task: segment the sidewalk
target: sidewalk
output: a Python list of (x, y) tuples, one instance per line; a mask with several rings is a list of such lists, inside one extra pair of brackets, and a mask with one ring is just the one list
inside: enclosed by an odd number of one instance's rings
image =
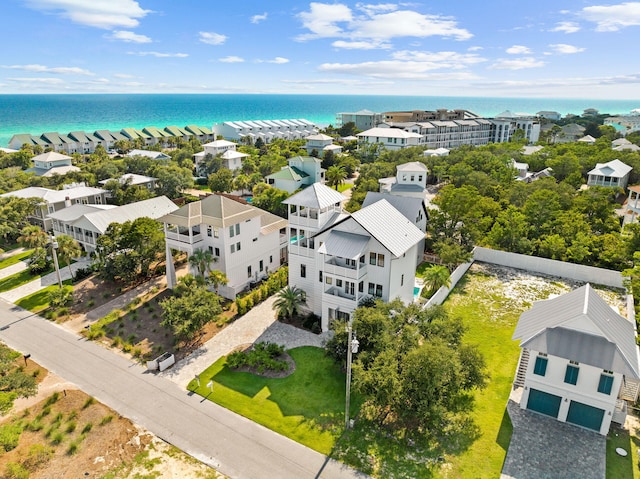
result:
[(4, 260), (5, 259), (21, 253), (27, 250), (27, 249), (23, 247), (19, 247), (5, 252), (0, 254), (0, 261)]
[(5, 268), (0, 269), (0, 280), (18, 273), (28, 268), (28, 264), (22, 260), (17, 263), (9, 266)]
[[(59, 283), (56, 271), (36, 279), (28, 283), (8, 291), (0, 293), (0, 297), (8, 302), (13, 303), (24, 297), (28, 296), (41, 290), (48, 286)], [(72, 272), (75, 273), (78, 269), (86, 267), (90, 264), (90, 259), (82, 258), (71, 265)], [(72, 278), (67, 266), (59, 268), (62, 281)]]

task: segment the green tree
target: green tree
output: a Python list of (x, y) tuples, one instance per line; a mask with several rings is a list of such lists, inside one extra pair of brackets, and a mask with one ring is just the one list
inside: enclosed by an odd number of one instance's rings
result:
[(18, 237), (17, 242), (22, 246), (28, 248), (44, 248), (49, 241), (49, 237), (45, 231), (41, 227), (33, 225), (23, 227), (20, 232), (21, 235)]
[(228, 285), (228, 279), (225, 273), (219, 270), (215, 269), (210, 271), (207, 277), (207, 283), (211, 284), (217, 292), (220, 285)]
[(196, 249), (193, 253), (188, 259), (189, 263), (193, 268), (197, 270), (198, 274), (204, 284), (212, 264), (218, 260), (208, 249)]
[(156, 167), (152, 171), (153, 176), (157, 178), (157, 182), (156, 191), (158, 195), (164, 195), (171, 199), (177, 198), (183, 195), (184, 190), (193, 187), (193, 176), (190, 168), (183, 168), (174, 164), (166, 166), (161, 165)]
[(249, 189), (250, 184), (251, 180), (250, 180), (249, 176), (248, 176), (244, 174), (241, 174), (234, 178), (232, 183), (235, 190), (239, 190), (243, 195), (245, 192), (245, 190)]
[(79, 257), (82, 253), (82, 250), (79, 244), (75, 239), (68, 235), (63, 234), (55, 237), (58, 244), (57, 251), (58, 256), (62, 261), (66, 262), (69, 270), (70, 277), (73, 277), (71, 266), (72, 259)]
[(425, 270), (424, 281), (425, 279), (425, 284), (428, 288), (430, 295), (432, 295), (439, 290), (442, 286), (449, 287), (451, 283), (450, 277), (450, 273), (449, 269), (445, 266), (441, 265), (434, 265)]
[(295, 286), (288, 286), (276, 294), (276, 299), (273, 305), (276, 310), (279, 317), (281, 316), (290, 319), (298, 313), (300, 309), (306, 302), (306, 292)]
[(287, 211), (287, 205), (281, 203), (290, 196), (287, 191), (272, 187), (266, 184), (264, 188), (260, 188), (262, 191), (258, 194), (255, 193), (256, 188), (254, 188), (254, 196), (252, 201), (252, 205), (282, 217), (286, 219)]
[[(0, 234), (5, 242), (16, 237), (20, 234), (21, 229), (27, 225), (27, 218), (33, 214), (38, 200), (34, 198), (25, 199), (11, 196), (0, 197)], [(1, 170), (6, 172), (7, 170)]]
[(208, 184), (209, 188), (214, 192), (230, 192), (232, 189), (233, 175), (231, 171), (227, 168), (223, 167), (213, 174), (209, 175)]
[(334, 165), (328, 168), (326, 172), (326, 179), (328, 186), (333, 187), (337, 190), (339, 185), (343, 184), (347, 176), (346, 170), (341, 166)]
[(218, 320), (218, 315), (222, 312), (222, 308), (220, 304), (220, 297), (216, 294), (207, 290), (206, 287), (195, 284), (186, 288), (180, 293), (161, 301), (160, 305), (163, 310), (163, 319), (161, 324), (165, 326), (170, 327), (177, 338), (183, 340), (188, 341), (193, 340), (196, 336), (207, 323)]

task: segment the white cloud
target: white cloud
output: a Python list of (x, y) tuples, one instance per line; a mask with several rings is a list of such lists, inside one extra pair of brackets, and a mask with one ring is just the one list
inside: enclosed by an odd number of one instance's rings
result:
[(253, 15), (250, 20), (252, 22), (250, 23), (256, 24), (261, 22), (267, 19), (268, 15), (266, 11), (265, 13), (256, 15)]
[(484, 49), (483, 47), (479, 46), (472, 46), (467, 49), (467, 51), (471, 52), (480, 51)]
[(354, 86), (391, 85), (395, 83), (391, 81), (367, 81), (352, 79), (309, 79), (297, 80), (285, 79), (280, 81), (284, 83), (297, 84), (336, 84)]
[(468, 65), (480, 63), (487, 60), (474, 53), (463, 54), (451, 51), (435, 52), (410, 51), (404, 50), (395, 52), (391, 56), (396, 60), (402, 60), (407, 61), (431, 63), (434, 68), (445, 68), (458, 69), (466, 67)]
[(266, 61), (267, 63), (280, 64), (284, 64), (289, 63), (290, 60), (286, 58), (282, 57), (276, 57), (274, 58)]
[(617, 31), (626, 27), (640, 25), (640, 2), (627, 2), (614, 5), (597, 5), (583, 8), (579, 16), (589, 21), (596, 23), (596, 31), (604, 32)]
[(140, 52), (126, 52), (130, 55), (145, 56), (151, 56), (159, 58), (167, 58), (171, 57), (178, 58), (184, 58), (190, 56), (185, 53), (167, 53), (152, 51), (144, 51)]
[(206, 44), (213, 45), (220, 45), (224, 44), (228, 37), (224, 35), (213, 32), (199, 32), (199, 41)]
[(585, 48), (582, 48), (571, 45), (565, 44), (550, 44), (549, 47), (554, 53), (559, 54), (572, 54), (579, 53), (585, 51)]
[(524, 57), (516, 59), (498, 59), (494, 64), (489, 67), (491, 69), (516, 70), (526, 69), (531, 68), (538, 68), (544, 66), (544, 62), (531, 57)]
[(16, 65), (2, 66), (2, 68), (42, 73), (66, 74), (85, 75), (95, 75), (92, 72), (78, 67), (48, 67), (43, 65), (35, 64), (28, 64), (26, 65)]
[(581, 29), (579, 25), (578, 24), (574, 22), (564, 21), (565, 22), (560, 22), (555, 25), (557, 26), (550, 30), (553, 31), (564, 32), (568, 34), (577, 32)]
[(634, 75), (630, 75), (603, 77), (577, 77), (549, 79), (521, 80), (514, 80), (491, 82), (482, 82), (474, 83), (474, 86), (481, 87), (492, 87), (522, 89), (523, 88), (543, 88), (566, 87), (569, 85), (573, 88), (617, 85), (636, 84), (640, 84), (640, 73)]
[(147, 43), (151, 43), (152, 39), (148, 36), (137, 34), (133, 32), (129, 31), (118, 30), (113, 32), (107, 37), (115, 40), (119, 40), (130, 43), (140, 43), (138, 44)]
[(354, 64), (334, 63), (326, 63), (319, 66), (319, 71), (338, 73), (359, 75), (378, 78), (425, 80), (466, 80), (474, 78), (476, 76), (468, 72), (442, 72), (432, 73), (432, 71), (442, 67), (438, 64), (427, 62), (405, 61), (392, 60), (388, 61), (368, 62)]
[(121, 79), (126, 79), (135, 78), (135, 76), (130, 74), (118, 73), (114, 74), (113, 73), (113, 77)]
[(137, 1), (131, 0), (26, 0), (27, 6), (35, 10), (54, 13), (75, 23), (100, 28), (109, 29), (119, 27), (131, 28), (139, 25), (139, 20), (145, 17), (151, 11), (142, 9)]
[(11, 82), (30, 83), (37, 83), (55, 85), (64, 83), (62, 79), (58, 78), (34, 78), (24, 77), (22, 78), (6, 78), (6, 80)]
[(513, 46), (507, 49), (506, 48), (506, 53), (519, 55), (530, 54), (532, 53), (530, 49), (528, 47), (520, 45), (513, 45)]
[(236, 56), (229, 56), (221, 58), (218, 61), (225, 63), (241, 63), (245, 61), (243, 58)]
[(347, 49), (357, 49), (361, 50), (382, 49), (390, 49), (392, 44), (386, 43), (377, 42), (369, 41), (350, 41), (338, 40), (331, 43), (334, 48)]
[[(309, 11), (300, 13), (298, 16), (302, 21), (303, 26), (310, 32), (298, 36), (295, 40), (304, 41), (320, 38), (340, 38), (340, 41), (334, 42), (333, 47), (353, 49), (360, 47), (367, 42), (380, 48), (389, 48), (388, 42), (394, 38), (407, 37), (424, 38), (434, 36), (448, 37), (458, 40), (466, 40), (473, 36), (469, 31), (458, 27), (454, 18), (442, 16), (422, 14), (412, 10), (398, 10), (398, 5), (392, 4), (357, 4), (356, 7), (360, 13), (356, 14), (345, 4), (330, 4), (311, 2)], [(402, 4), (404, 8), (410, 4)]]

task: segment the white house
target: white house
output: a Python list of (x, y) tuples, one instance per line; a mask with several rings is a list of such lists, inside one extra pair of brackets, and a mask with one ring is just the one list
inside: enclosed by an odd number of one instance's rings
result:
[(495, 127), (495, 133), (494, 142), (500, 142), (509, 141), (516, 130), (520, 130), (524, 132), (524, 136), (529, 143), (537, 143), (540, 133), (540, 123), (535, 115), (524, 113), (516, 113), (506, 110), (491, 120)]
[(628, 199), (626, 205), (627, 211), (631, 213), (630, 222), (633, 223), (636, 219), (636, 218), (640, 213), (640, 185), (634, 185), (628, 187), (629, 193)]
[(441, 148), (431, 149), (426, 149), (422, 154), (426, 157), (437, 156), (439, 157), (448, 156), (450, 152), (450, 150), (446, 148), (440, 147)]
[(379, 178), (380, 192), (403, 196), (409, 196), (424, 199), (426, 191), (426, 184), (428, 172), (426, 165), (420, 162), (410, 162), (396, 166), (396, 177)]
[(336, 126), (340, 127), (350, 122), (354, 123), (357, 130), (363, 131), (374, 127), (384, 121), (384, 114), (370, 111), (370, 110), (363, 109), (356, 112), (341, 112), (336, 114)]
[(197, 250), (210, 250), (216, 261), (212, 267), (223, 272), (229, 280), (228, 285), (219, 287), (218, 293), (229, 299), (235, 299), (236, 295), (251, 284), (267, 276), (269, 271), (274, 271), (286, 261), (286, 220), (256, 207), (235, 200), (222, 195), (214, 194), (199, 201), (190, 203), (171, 213), (166, 215), (158, 220), (164, 223), (167, 252), (167, 280), (170, 287), (174, 286), (176, 282), (170, 250), (175, 249), (191, 255)]
[(577, 142), (585, 143), (590, 145), (594, 145), (596, 143), (596, 139), (590, 135), (587, 135), (583, 137), (578, 139)]
[(20, 150), (9, 148), (0, 147), (0, 152), (7, 154), (17, 153)]
[(320, 158), (297, 156), (288, 159), (288, 166), (284, 167), (279, 171), (265, 177), (266, 183), (279, 189), (292, 193), (299, 189), (317, 182), (324, 183), (325, 177), (325, 169), (321, 167), (321, 162)]
[(78, 241), (84, 251), (91, 253), (96, 250), (96, 240), (105, 233), (111, 223), (123, 223), (127, 221), (133, 221), (139, 218), (147, 217), (155, 220), (178, 209), (177, 205), (163, 195), (149, 199), (120, 206), (108, 205), (98, 205), (76, 204), (57, 212), (47, 215), (52, 222), (52, 228), (55, 235), (65, 234), (71, 236)]
[(604, 163), (597, 163), (595, 168), (588, 172), (588, 179), (587, 184), (591, 186), (619, 187), (625, 188), (628, 182), (629, 176), (633, 168), (617, 159)]
[(259, 120), (229, 121), (213, 125), (212, 130), (216, 136), (220, 135), (229, 140), (237, 140), (248, 138), (254, 143), (258, 138), (267, 143), (279, 138), (290, 140), (295, 139), (301, 139), (317, 132), (317, 128), (315, 124), (303, 119), (288, 119), (286, 120)]
[(122, 185), (134, 185), (143, 186), (150, 190), (154, 190), (156, 185), (157, 178), (136, 174), (128, 173), (124, 174), (118, 178), (112, 178), (99, 181), (100, 184), (105, 185), (111, 181), (118, 181)]
[(342, 147), (338, 145), (334, 145), (332, 137), (321, 133), (317, 133), (319, 134), (310, 135), (305, 138), (306, 142), (305, 147), (308, 155), (312, 155), (313, 150), (321, 157), (324, 156), (324, 152), (330, 151), (336, 154), (342, 152)]
[(417, 146), (421, 145), (422, 135), (418, 133), (409, 132), (399, 128), (383, 127), (376, 127), (357, 134), (358, 140), (360, 144), (382, 144), (388, 150), (398, 150), (413, 146)]
[(80, 168), (72, 165), (72, 158), (68, 156), (53, 151), (38, 155), (32, 158), (34, 165), (33, 167), (26, 170), (26, 172), (32, 172), (37, 176), (49, 177), (53, 175), (63, 175), (69, 172), (80, 171)]
[(523, 386), (520, 407), (607, 435), (611, 421), (623, 424), (626, 416), (626, 400), (634, 402), (637, 398), (640, 375), (640, 357), (636, 340), (635, 323), (617, 314), (588, 284), (571, 292), (549, 300), (535, 302), (532, 308), (521, 315), (512, 338), (520, 340), (521, 354), (515, 386)]
[(62, 190), (55, 190), (39, 187), (29, 187), (0, 195), (4, 197), (11, 196), (22, 198), (36, 198), (40, 200), (39, 204), (33, 215), (28, 218), (30, 222), (40, 226), (47, 231), (52, 228), (52, 221), (47, 215), (61, 210), (74, 204), (92, 204), (101, 205), (106, 203), (105, 198), (107, 191), (103, 189), (90, 187), (73, 185), (65, 185)]
[(417, 245), (424, 237), (424, 233), (388, 202), (383, 199), (351, 214), (345, 213), (341, 207), (342, 195), (324, 185), (316, 183), (286, 200), (289, 210), (289, 285), (302, 288), (306, 293), (308, 309), (321, 317), (322, 331), (328, 331), (332, 319), (348, 319), (362, 300), (371, 297), (387, 301), (398, 298), (407, 303), (413, 300)]
[(220, 156), (223, 162), (223, 166), (233, 171), (242, 167), (242, 160), (250, 155), (236, 151), (237, 143), (225, 140), (215, 140), (215, 141), (207, 143), (203, 145), (204, 151), (196, 153), (193, 157), (194, 159), (194, 167), (198, 172), (206, 156), (210, 155), (214, 157)]

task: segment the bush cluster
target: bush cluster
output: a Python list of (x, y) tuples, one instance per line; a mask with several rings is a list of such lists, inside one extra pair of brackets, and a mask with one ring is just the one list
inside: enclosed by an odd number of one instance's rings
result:
[(276, 359), (284, 353), (284, 347), (274, 343), (262, 342), (256, 344), (249, 350), (245, 352), (238, 351), (231, 354), (227, 357), (227, 365), (232, 369), (237, 369), (243, 367), (248, 367), (255, 368), (261, 374), (267, 371), (286, 371), (288, 367), (287, 361), (280, 359)]
[(284, 266), (275, 271), (272, 275), (257, 288), (243, 296), (236, 299), (236, 304), (238, 315), (242, 316), (248, 312), (252, 307), (258, 304), (277, 292), (288, 284), (288, 268)]

